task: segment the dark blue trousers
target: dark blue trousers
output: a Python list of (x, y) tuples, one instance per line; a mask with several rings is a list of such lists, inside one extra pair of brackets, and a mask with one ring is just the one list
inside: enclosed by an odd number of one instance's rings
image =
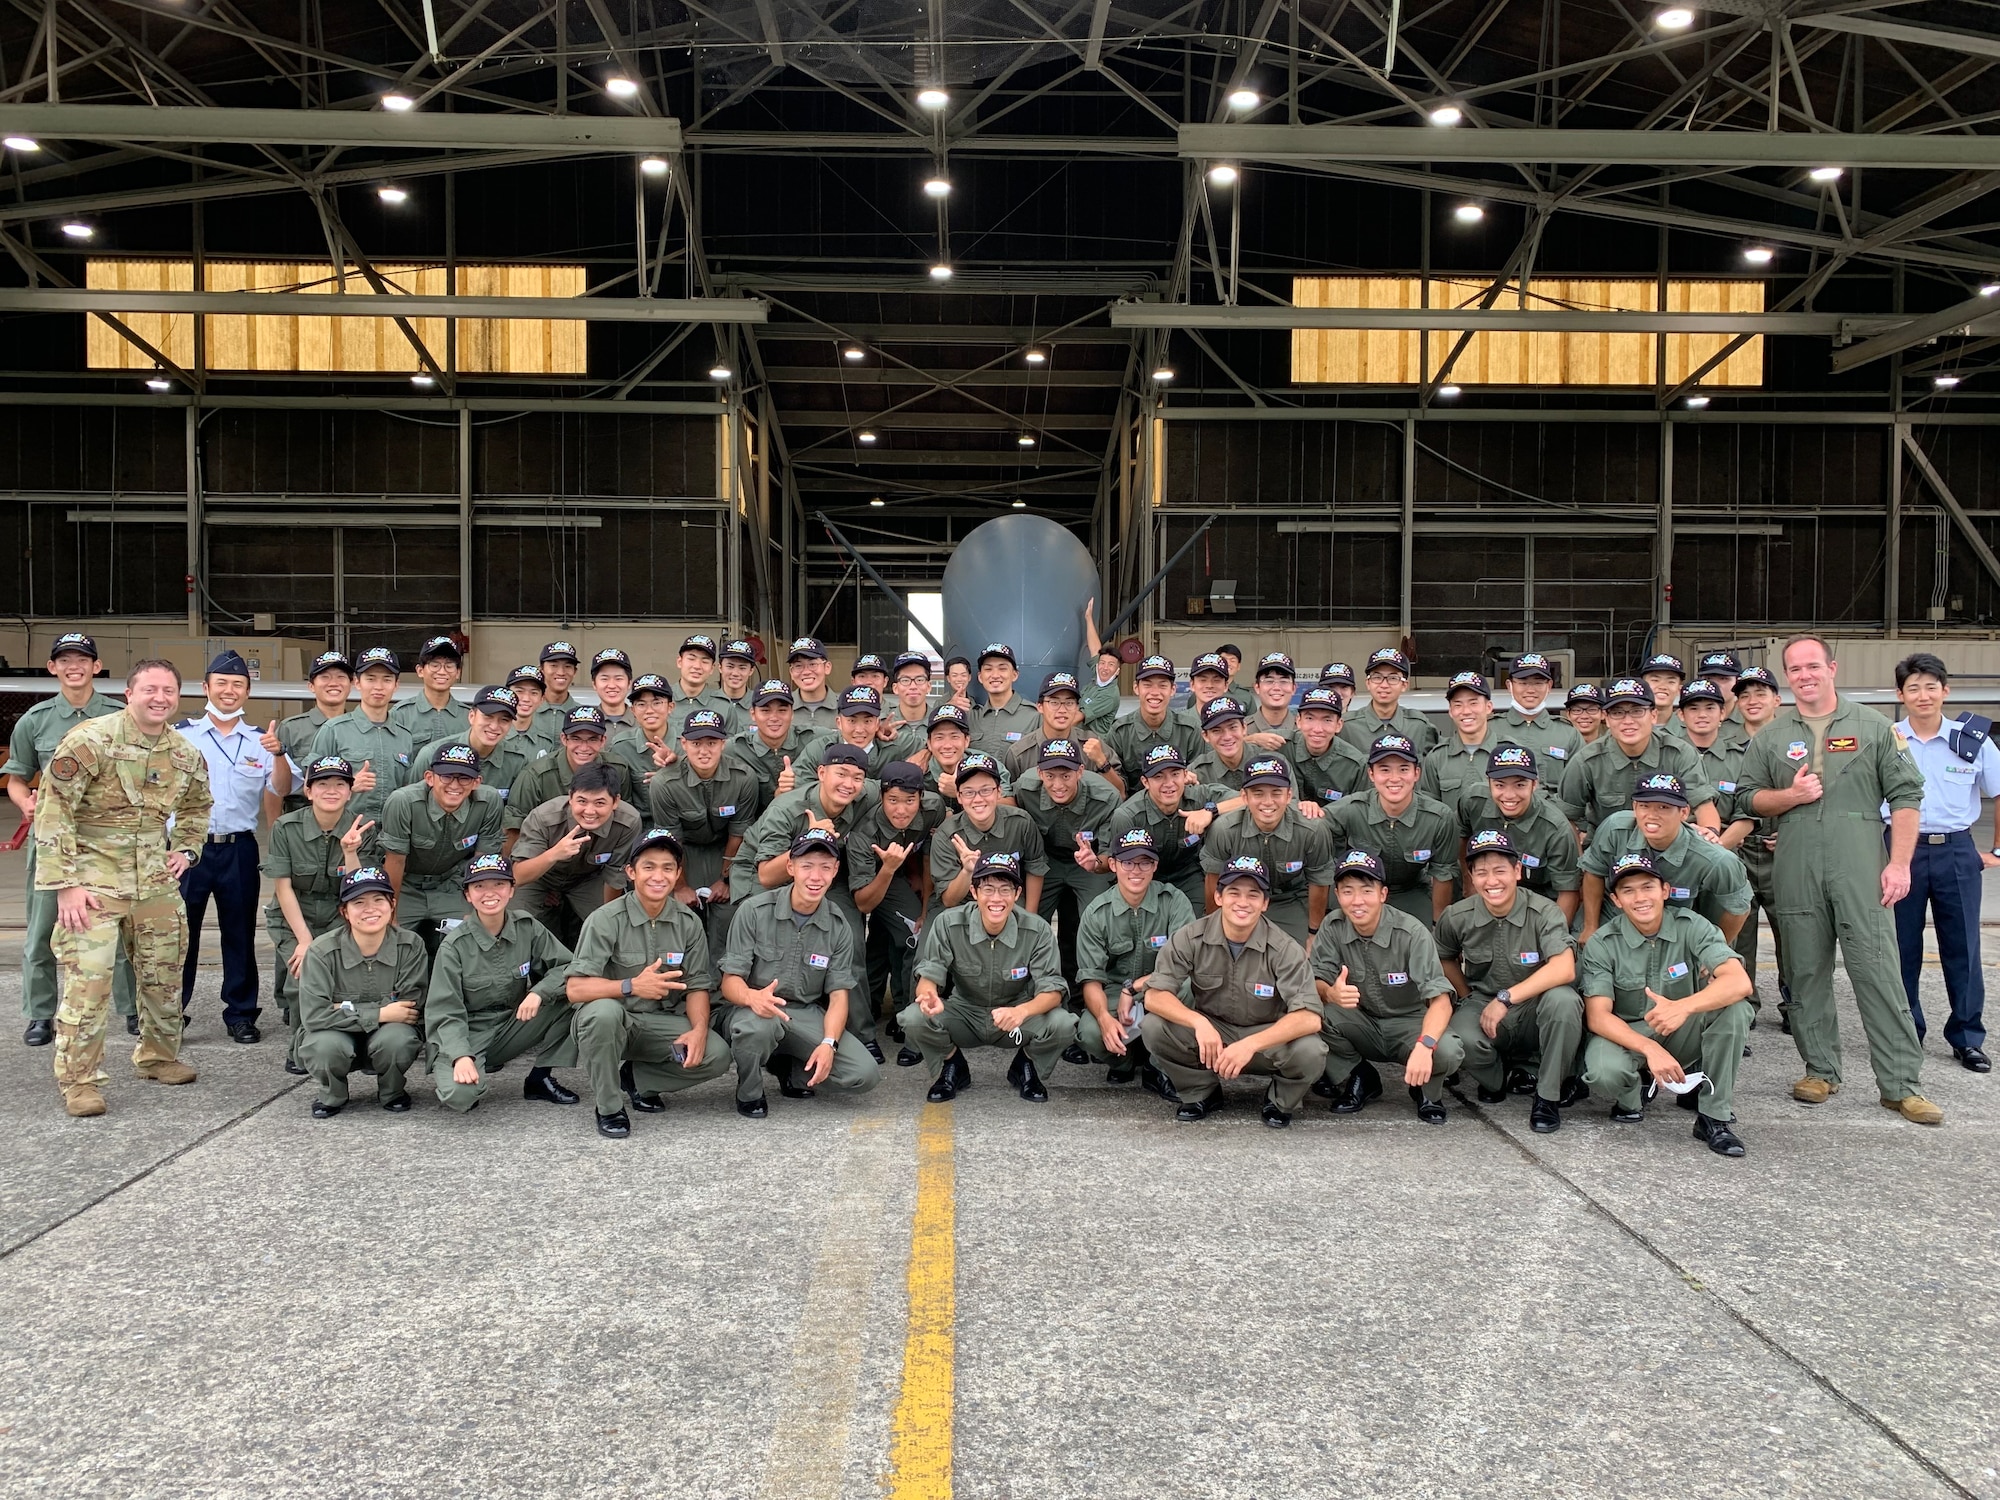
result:
[(188, 1007), (197, 974), (204, 920), (211, 897), (216, 905), (224, 971), (222, 994), (225, 1025), (253, 1022), (260, 1012), (254, 948), (260, 886), (259, 851), (254, 835), (242, 833), (229, 843), (207, 843), (202, 858), (181, 877), (180, 886), (188, 924), (188, 942), (183, 971), (182, 1008)]
[(1980, 945), (1980, 910), (1983, 866), (1976, 841), (1970, 832), (1962, 832), (1937, 845), (1920, 838), (1913, 856), (1910, 892), (1895, 908), (1902, 981), (1920, 1040), (1927, 1028), (1918, 989), (1923, 952), (1923, 934), (1927, 909), (1933, 921), (1951, 1010), (1943, 1031), (1949, 1046), (1965, 1048), (1984, 1047), (1986, 1034), (1983, 1022), (1984, 986)]

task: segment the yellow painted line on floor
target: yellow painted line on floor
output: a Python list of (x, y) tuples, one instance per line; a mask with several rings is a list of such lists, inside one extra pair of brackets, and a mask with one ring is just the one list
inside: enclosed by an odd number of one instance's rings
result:
[(952, 1490), (955, 1336), (955, 1181), (952, 1105), (923, 1105), (917, 1128), (917, 1187), (907, 1279), (909, 1309), (901, 1391), (891, 1426), (891, 1500), (949, 1500)]

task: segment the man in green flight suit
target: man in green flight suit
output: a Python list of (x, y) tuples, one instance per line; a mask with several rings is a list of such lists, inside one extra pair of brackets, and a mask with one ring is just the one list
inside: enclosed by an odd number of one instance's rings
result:
[(1725, 847), (1687, 827), (1687, 793), (1675, 775), (1657, 772), (1640, 780), (1633, 789), (1631, 809), (1605, 818), (1582, 857), (1583, 887), (1583, 919), (1578, 941), (1587, 942), (1601, 923), (1605, 881), (1614, 863), (1626, 853), (1648, 852), (1667, 887), (1671, 903), (1690, 906), (1715, 923), (1733, 943), (1754, 899), (1742, 862)]
[(516, 889), (512, 898), (514, 909), (539, 919), (564, 945), (573, 947), (588, 916), (619, 895), (628, 848), (645, 825), (638, 811), (617, 796), (618, 773), (599, 761), (576, 770), (568, 796), (543, 803), (529, 813), (511, 852)]
[(1346, 704), (1339, 689), (1321, 684), (1305, 690), (1295, 713), (1296, 734), (1289, 751), (1297, 773), (1300, 811), (1307, 818), (1318, 816), (1333, 804), (1368, 788), (1366, 754), (1339, 736)]
[[(31, 706), (16, 722), (4, 767), (8, 794), (23, 819), (33, 823), (38, 795), (28, 782), (45, 771), (64, 735), (85, 720), (119, 713), (124, 704), (96, 690), (93, 679), (100, 659), (93, 638), (73, 631), (59, 636), (52, 645), (47, 669), (57, 681), (59, 691)], [(26, 918), (22, 954), (22, 1013), (28, 1022), (22, 1039), (27, 1046), (46, 1046), (54, 1040), (57, 1006), (56, 963), (50, 941), (56, 925), (56, 894), (36, 885), (36, 844), (29, 839), (24, 874), (26, 885)], [(112, 992), (116, 1012), (126, 1018), (128, 1033), (137, 1034), (137, 1014), (134, 983), (129, 961), (122, 950), (118, 953)]]
[(750, 728), (729, 741), (728, 755), (753, 771), (758, 781), (757, 812), (760, 816), (776, 797), (793, 790), (801, 783), (794, 766), (804, 750), (824, 736), (795, 722), (793, 690), (781, 680), (769, 679), (757, 687), (751, 697)]
[(1420, 752), (1414, 742), (1399, 733), (1379, 734), (1368, 752), (1370, 789), (1356, 796), (1342, 799), (1327, 815), (1327, 826), (1335, 852), (1363, 849), (1379, 858), (1392, 905), (1428, 926), (1450, 903), (1457, 871), (1459, 831), (1457, 814), (1417, 791)]
[(1001, 805), (1002, 772), (997, 760), (986, 752), (970, 751), (958, 767), (956, 781), (961, 810), (944, 817), (933, 834), (929, 860), (932, 885), (932, 913), (968, 901), (982, 854), (1011, 853), (1019, 857), (1015, 870), (1025, 881), (1024, 904), (1031, 912), (1039, 909), (1049, 861), (1034, 819), (1020, 808)]
[(1520, 862), (1523, 883), (1531, 892), (1556, 902), (1567, 920), (1573, 920), (1582, 903), (1577, 833), (1549, 794), (1539, 788), (1539, 768), (1535, 752), (1519, 744), (1502, 744), (1487, 759), (1485, 794), (1467, 793), (1459, 809), (1461, 837), (1468, 841), (1487, 831), (1505, 833)]
[(1555, 666), (1545, 654), (1529, 651), (1515, 658), (1508, 671), (1507, 685), (1512, 702), (1510, 709), (1496, 720), (1496, 738), (1499, 743), (1512, 743), (1533, 751), (1540, 761), (1551, 768), (1551, 781), (1559, 780), (1562, 768), (1582, 749), (1585, 742), (1575, 728), (1544, 707), (1554, 687)]
[[(1743, 761), (1739, 786), (1755, 815), (1778, 819), (1774, 874), (1777, 920), (1792, 992), (1791, 1029), (1807, 1070), (1792, 1092), (1801, 1103), (1822, 1103), (1842, 1082), (1838, 1025), (1831, 984), (1836, 935), (1861, 1017), (1882, 1105), (1919, 1124), (1941, 1124), (1943, 1111), (1920, 1094), (1921, 1047), (1901, 984), (1893, 908), (1907, 894), (1924, 790), (1924, 778), (1885, 717), (1838, 695), (1833, 651), (1822, 638), (1808, 635), (1789, 640), (1780, 660), (1796, 701), (1753, 737)], [(1886, 852), (1879, 813), (1884, 802), (1891, 809)]]
[(1203, 787), (1194, 782), (1179, 751), (1169, 742), (1154, 743), (1136, 767), (1142, 788), (1125, 800), (1100, 831), (1100, 839), (1114, 845), (1132, 828), (1144, 828), (1152, 838), (1160, 855), (1160, 868), (1156, 878), (1179, 889), (1192, 908), (1206, 905), (1206, 879), (1200, 861), (1201, 844), (1216, 815), (1216, 805), (1225, 789)]
[(1149, 655), (1139, 662), (1134, 672), (1135, 712), (1118, 717), (1105, 737), (1106, 745), (1118, 767), (1129, 795), (1136, 795), (1147, 756), (1159, 744), (1171, 744), (1185, 763), (1202, 752), (1204, 745), (1198, 721), (1171, 706), (1176, 686), (1175, 664), (1164, 655)]
[(1563, 775), (1558, 796), (1564, 813), (1575, 826), (1589, 836), (1609, 815), (1629, 809), (1633, 787), (1640, 779), (1663, 771), (1680, 777), (1699, 826), (1719, 833), (1721, 826), (1716, 789), (1705, 779), (1698, 754), (1682, 740), (1668, 735), (1655, 724), (1653, 692), (1639, 679), (1625, 678), (1612, 682), (1604, 695), (1606, 732), (1572, 758)]
[[(1732, 1130), (1734, 1082), (1750, 1020), (1749, 978), (1719, 930), (1695, 912), (1668, 904), (1666, 883), (1647, 852), (1624, 855), (1611, 870), (1610, 890), (1620, 913), (1583, 946), (1580, 982), (1590, 1034), (1584, 1050), (1583, 1079), (1593, 1091), (1612, 1100), (1611, 1119), (1634, 1124), (1643, 1118), (1642, 1065), (1686, 1107), (1698, 1111), (1692, 1134), (1720, 1156), (1742, 1157), (1745, 1148)], [(1700, 1073), (1692, 1079), (1685, 1069), (1698, 1062)]]
[(300, 1071), (309, 1073), (319, 1086), (310, 1117), (325, 1121), (343, 1112), (349, 1101), (349, 1075), (362, 1066), (376, 1074), (378, 1103), (390, 1113), (405, 1113), (411, 1108), (406, 1076), (420, 1056), (422, 1012), (430, 966), (421, 939), (394, 923), (394, 890), (384, 869), (363, 865), (343, 873), (337, 886), (338, 913), (332, 929), (318, 936), (303, 953), (304, 962), (298, 985)]
[[(504, 822), (507, 832), (517, 835), (530, 812), (547, 802), (568, 795), (576, 769), (602, 759), (609, 728), (600, 709), (593, 705), (576, 705), (565, 712), (560, 743), (556, 749), (538, 756), (518, 771), (505, 806)], [(637, 808), (644, 806), (644, 790), (633, 785), (625, 768), (614, 766), (619, 776), (619, 796)]]
[(285, 1071), (299, 1076), (307, 1071), (298, 1054), (304, 1023), (298, 988), (308, 948), (315, 938), (338, 927), (343, 914), (339, 898), (344, 872), (380, 864), (374, 826), (348, 814), (354, 771), (343, 758), (329, 757), (309, 762), (303, 775), (308, 805), (282, 815), (272, 826), (260, 869), (273, 882), (273, 896), (264, 914), (275, 952), (274, 996), (291, 1032)]
[(1384, 647), (1370, 653), (1363, 672), (1369, 701), (1357, 711), (1350, 706), (1341, 731), (1342, 737), (1365, 755), (1380, 735), (1394, 733), (1410, 740), (1421, 760), (1438, 742), (1437, 730), (1423, 714), (1401, 706), (1401, 700), (1410, 685), (1411, 660), (1398, 648)]
[(338, 755), (355, 768), (354, 798), (349, 810), (352, 815), (381, 826), (388, 795), (422, 777), (422, 768), (415, 758), (418, 743), (411, 731), (393, 719), (391, 704), (401, 675), (399, 659), (388, 648), (376, 647), (364, 651), (355, 662), (359, 702), (354, 708), (324, 724), (313, 738), (308, 754), (312, 760)]
[(1079, 1016), (1077, 1044), (1089, 1061), (1108, 1065), (1107, 1082), (1121, 1085), (1140, 1075), (1147, 1090), (1173, 1100), (1173, 1088), (1152, 1062), (1140, 1033), (1149, 978), (1161, 950), (1173, 934), (1196, 920), (1191, 906), (1176, 888), (1153, 879), (1160, 863), (1153, 838), (1144, 828), (1131, 828), (1106, 852), (1117, 882), (1085, 907), (1077, 932), (1078, 979), (1083, 1010)]
[(683, 720), (677, 763), (656, 773), (646, 791), (653, 826), (670, 828), (683, 844), (682, 900), (691, 899), (704, 921), (712, 955), (721, 951), (727, 937), (737, 898), (729, 883), (729, 866), (759, 816), (756, 772), (727, 754), (728, 728), (720, 711), (704, 708), (690, 714)]
[(1417, 790), (1441, 803), (1456, 817), (1466, 794), (1483, 790), (1488, 759), (1501, 740), (1492, 727), (1493, 707), (1491, 689), (1483, 674), (1468, 671), (1453, 675), (1446, 689), (1447, 711), (1453, 730), (1425, 756)]
[(415, 666), (420, 685), (419, 694), (396, 705), (391, 714), (391, 721), (409, 733), (414, 743), (421, 746), (442, 738), (463, 737), (468, 725), (467, 712), (451, 691), (462, 675), (463, 663), (461, 650), (452, 636), (440, 634), (426, 641), (419, 652)]
[(397, 922), (421, 935), (433, 956), (441, 937), (469, 915), (460, 875), (467, 862), (481, 854), (500, 852), (504, 803), (498, 794), (480, 786), (478, 758), (468, 745), (460, 742), (444, 745), (429, 762), (421, 783), (399, 789), (388, 798), (379, 837), (384, 866), (397, 890)]
[(1253, 855), (1262, 861), (1269, 881), (1266, 917), (1304, 948), (1325, 917), (1335, 858), (1326, 819), (1307, 820), (1293, 804), (1290, 765), (1277, 755), (1259, 754), (1245, 766), (1241, 792), (1246, 805), (1240, 810), (1220, 813), (1203, 838), (1201, 850), (1208, 910), (1218, 908), (1220, 875), (1240, 856)]
[(506, 799), (519, 773), (539, 752), (533, 742), (513, 732), (519, 699), (511, 688), (489, 686), (478, 689), (467, 712), (467, 728), (423, 744), (416, 755), (416, 765), (428, 766), (440, 750), (452, 743), (469, 745), (473, 750), (480, 767), (480, 785)]
[(1124, 799), (1104, 776), (1084, 768), (1085, 750), (1079, 741), (1067, 737), (1041, 740), (1034, 764), (1017, 778), (1012, 794), (1017, 807), (1032, 820), (1040, 837), (1047, 866), (1036, 911), (1056, 926), (1065, 977), (1075, 975), (1077, 926), (1083, 909), (1111, 885), (1106, 860), (1098, 851), (1099, 835)]

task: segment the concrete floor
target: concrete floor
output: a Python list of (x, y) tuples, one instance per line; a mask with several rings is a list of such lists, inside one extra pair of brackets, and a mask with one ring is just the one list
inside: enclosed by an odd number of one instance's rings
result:
[[(46, 1053), (0, 1037), (0, 1255), (12, 1293), (0, 1314), (0, 1491), (68, 1496), (530, 1495), (1110, 1497), (1531, 1496), (2000, 1496), (1996, 1083), (1959, 1071), (1934, 1035), (1925, 1089), (1948, 1113), (1940, 1131), (1910, 1126), (1876, 1106), (1850, 1005), (1847, 1091), (1818, 1111), (1788, 1100), (1797, 1057), (1776, 1029), (1759, 1029), (1738, 1095), (1746, 1160), (1711, 1158), (1671, 1106), (1628, 1128), (1586, 1104), (1551, 1138), (1528, 1133), (1525, 1104), (1455, 1105), (1445, 1129), (1422, 1128), (1399, 1099), (1339, 1121), (1314, 1108), (1283, 1135), (1260, 1127), (1251, 1086), (1213, 1123), (1175, 1128), (1160, 1101), (1064, 1066), (1040, 1109), (1006, 1090), (998, 1053), (972, 1058), (979, 1085), (948, 1111), (924, 1107), (917, 1070), (896, 1070), (864, 1101), (775, 1102), (769, 1121), (740, 1121), (725, 1083), (682, 1097), (620, 1144), (595, 1137), (588, 1112), (523, 1102), (512, 1069), (476, 1116), (446, 1118), (420, 1083), (415, 1113), (381, 1115), (363, 1078), (348, 1114), (316, 1124), (276, 1045), (234, 1047), (220, 1033), (214, 969), (205, 971), (186, 1052), (202, 1081), (171, 1090), (133, 1080), (117, 1034), (108, 1117), (75, 1123), (60, 1115)], [(0, 855), (0, 1015), (18, 1008), (19, 856)], [(911, 1287), (936, 1336), (911, 1340)], [(919, 1142), (919, 1118), (952, 1117)]]

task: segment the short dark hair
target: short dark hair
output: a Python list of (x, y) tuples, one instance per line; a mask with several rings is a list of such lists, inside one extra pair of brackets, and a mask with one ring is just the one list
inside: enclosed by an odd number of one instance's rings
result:
[(183, 681), (177, 667), (169, 660), (158, 658), (146, 658), (135, 661), (128, 670), (126, 685), (129, 693), (139, 676), (150, 670), (163, 670), (171, 674), (178, 685)]
[(610, 792), (615, 798), (620, 793), (621, 779), (617, 768), (594, 760), (574, 770), (570, 792)]
[(1898, 663), (1894, 670), (1895, 685), (1899, 691), (1912, 675), (1928, 675), (1934, 677), (1942, 684), (1950, 681), (1947, 667), (1940, 657), (1932, 653), (1919, 651), (1911, 654)]

